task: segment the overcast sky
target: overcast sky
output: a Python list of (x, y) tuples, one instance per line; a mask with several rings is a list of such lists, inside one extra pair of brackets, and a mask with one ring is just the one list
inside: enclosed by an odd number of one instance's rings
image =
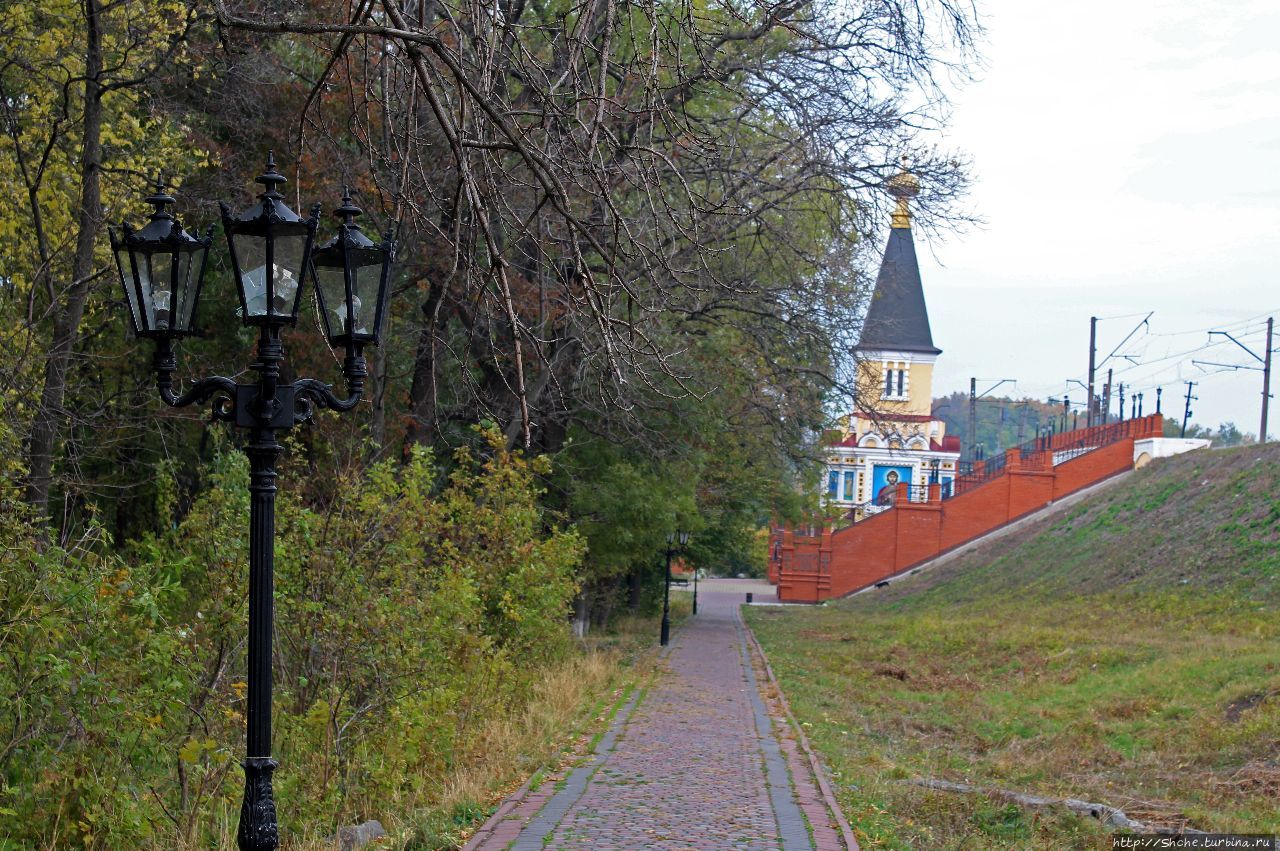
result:
[[(1016, 396), (1085, 398), (1084, 390), (1066, 379), (1087, 377), (1089, 316), (1118, 317), (1099, 322), (1099, 361), (1112, 351), (1149, 310), (1156, 313), (1121, 351), (1139, 362), (1113, 358), (1116, 378), (1143, 390), (1145, 411), (1154, 411), (1155, 386), (1164, 386), (1164, 412), (1181, 414), (1186, 379), (1199, 381), (1191, 421), (1213, 426), (1229, 419), (1248, 432), (1258, 431), (1261, 372), (1205, 372), (1191, 363), (1192, 358), (1231, 364), (1257, 363), (1224, 338), (1210, 350), (1188, 353), (1210, 341), (1208, 329), (1226, 328), (1261, 355), (1266, 317), (1280, 309), (1280, 1), (1028, 3), (1024, 0), (980, 0), (987, 36), (979, 79), (957, 91), (944, 145), (968, 151), (976, 169), (970, 208), (986, 223), (965, 233), (917, 243), (934, 338), (941, 349), (933, 392), (968, 391), (970, 375), (980, 377), (979, 392), (1003, 377), (1017, 379)], [(1280, 434), (1280, 406), (1274, 406), (1268, 431)]]

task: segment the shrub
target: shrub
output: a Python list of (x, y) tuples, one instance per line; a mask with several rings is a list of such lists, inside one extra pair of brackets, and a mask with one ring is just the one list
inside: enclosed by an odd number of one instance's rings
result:
[[(493, 440), (486, 458), (460, 453), (444, 481), (428, 453), (419, 450), (408, 462), (347, 471), (327, 505), (305, 505), (283, 486), (278, 507), (276, 564), (275, 751), (283, 766), (276, 776), (283, 828), (295, 834), (331, 833), (339, 822), (377, 815), (387, 800), (428, 801), (438, 795), (445, 770), (474, 756), (474, 732), (486, 717), (515, 711), (529, 699), (533, 675), (570, 649), (566, 617), (584, 547), (576, 532), (555, 528), (538, 506), (536, 479), (546, 461), (507, 453)], [(210, 485), (171, 533), (117, 550), (97, 531), (74, 547), (44, 546), (38, 527), (13, 513), (0, 520), (0, 692), (1, 848), (65, 844), (101, 847), (200, 845), (219, 841), (238, 810), (241, 785), (236, 758), (243, 750), (248, 491), (247, 463), (238, 453), (226, 453), (205, 472)]]

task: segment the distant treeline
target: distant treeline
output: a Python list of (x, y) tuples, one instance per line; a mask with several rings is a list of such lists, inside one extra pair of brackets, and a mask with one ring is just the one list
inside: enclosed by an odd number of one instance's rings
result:
[[(986, 457), (1035, 438), (1041, 430), (1051, 427), (1056, 431), (1085, 426), (1085, 414), (1077, 408), (1064, 415), (1064, 405), (1027, 398), (993, 397), (978, 399), (975, 405), (976, 442), (970, 435), (969, 426), (970, 403), (968, 393), (958, 392), (933, 400), (933, 415), (946, 422), (946, 434), (959, 437), (967, 457), (974, 442)], [(1224, 422), (1216, 429), (1192, 423), (1187, 426), (1186, 437), (1212, 439), (1215, 446), (1233, 446), (1256, 441), (1256, 434), (1241, 431), (1233, 422)], [(1181, 420), (1166, 417), (1164, 428), (1166, 436), (1176, 437), (1181, 434)]]

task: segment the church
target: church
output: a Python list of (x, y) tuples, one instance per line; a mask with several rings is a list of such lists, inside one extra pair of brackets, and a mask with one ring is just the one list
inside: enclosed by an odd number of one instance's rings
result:
[(911, 227), (910, 199), (918, 194), (919, 184), (916, 176), (904, 171), (888, 181), (887, 190), (896, 200), (890, 232), (874, 290), (854, 353), (856, 361), (855, 395), (852, 409), (827, 445), (826, 504), (857, 520), (890, 506), (899, 482), (908, 484), (911, 501), (926, 501), (930, 484), (938, 484), (945, 499), (957, 474), (960, 452), (959, 438), (945, 435), (945, 423), (932, 415), (932, 372), (941, 350), (933, 342)]

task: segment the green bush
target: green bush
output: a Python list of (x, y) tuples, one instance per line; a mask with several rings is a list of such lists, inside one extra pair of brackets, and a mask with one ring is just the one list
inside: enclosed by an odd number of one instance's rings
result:
[[(388, 801), (431, 800), (448, 769), (471, 757), (469, 734), (488, 716), (515, 711), (527, 699), (533, 676), (570, 648), (566, 619), (584, 546), (576, 533), (553, 527), (538, 506), (537, 480), (546, 462), (506, 453), (495, 440), (486, 459), (460, 452), (444, 481), (428, 453), (347, 473), (327, 505), (305, 505), (283, 486), (278, 507), (276, 564), (275, 753), (283, 764), (275, 779), (285, 831), (330, 834), (339, 823), (381, 814)], [(73, 547), (44, 546), (35, 525), (11, 514), (0, 524), (0, 771), (0, 848), (72, 843), (89, 847), (207, 845), (234, 823), (241, 787), (237, 758), (243, 751), (248, 489), (247, 464), (239, 453), (226, 453), (207, 470), (208, 487), (171, 533), (117, 550), (98, 533)]]

